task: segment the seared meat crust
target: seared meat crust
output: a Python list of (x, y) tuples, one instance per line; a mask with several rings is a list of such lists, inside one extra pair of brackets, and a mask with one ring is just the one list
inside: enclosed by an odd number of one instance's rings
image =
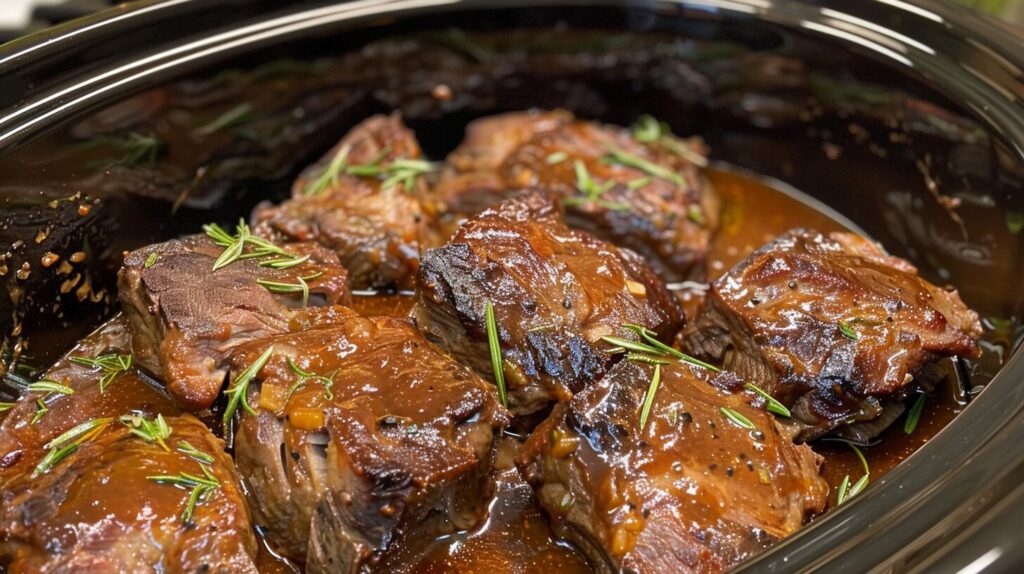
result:
[(685, 332), (684, 347), (690, 352), (752, 381), (789, 407), (801, 424), (799, 439), (809, 440), (847, 424), (871, 421), (887, 412), (886, 402), (901, 398), (922, 367), (942, 356), (978, 356), (981, 330), (977, 314), (966, 307), (955, 291), (940, 288), (922, 279), (910, 262), (885, 254), (878, 245), (850, 233), (823, 234), (806, 230), (792, 230), (764, 246), (712, 284), (702, 311)]
[[(558, 195), (566, 209), (566, 223), (613, 243), (637, 251), (666, 282), (704, 278), (704, 260), (719, 219), (719, 201), (697, 166), (705, 162), (699, 141), (684, 142), (669, 135), (643, 144), (625, 129), (577, 119), (565, 111), (543, 112), (532, 111), (491, 116), (471, 122), (464, 142), (448, 157), (447, 166), (435, 189), (439, 200), (455, 213), (474, 214), (507, 196), (509, 191), (521, 189), (542, 189)], [(583, 167), (596, 186), (610, 186), (593, 200), (581, 189), (578, 167)], [(655, 175), (633, 160), (652, 163), (662, 175)], [(616, 153), (625, 159), (615, 160)]]
[(308, 280), (310, 305), (344, 304), (349, 301), (346, 274), (333, 253), (314, 244), (291, 244), (286, 247), (293, 255), (311, 257), (304, 264), (282, 270), (259, 266), (259, 259), (243, 259), (214, 271), (213, 264), (224, 250), (206, 237), (195, 235), (145, 247), (128, 254), (118, 278), (119, 298), (132, 330), (132, 346), (136, 362), (164, 381), (168, 390), (186, 406), (193, 409), (208, 408), (218, 396), (226, 374), (225, 361), (235, 347), (247, 341), (289, 331), (289, 320), (302, 305), (302, 292), (274, 293), (256, 280), (298, 285), (298, 278), (317, 276)]
[[(245, 415), (236, 438), (236, 461), (251, 490), (254, 512), (274, 545), (287, 556), (306, 562), (307, 572), (357, 572), (367, 567), (374, 555), (388, 547), (392, 531), (404, 522), (418, 523), (434, 517), (446, 528), (470, 528), (478, 519), (489, 490), (487, 477), (495, 431), (507, 424), (507, 413), (498, 405), (492, 387), (424, 339), (408, 320), (390, 317), (365, 318), (352, 314), (331, 327), (284, 335), (246, 345), (232, 359), (235, 372), (247, 366), (272, 345), (275, 353), (259, 374), (263, 382), (253, 403), (260, 405), (256, 415)], [(321, 376), (301, 380), (298, 371)], [(420, 524), (426, 535), (433, 526)]]
[(547, 193), (523, 193), (467, 221), (445, 246), (426, 252), (418, 279), (418, 301), (412, 313), (420, 330), (484, 377), (493, 377), (486, 330), (485, 314), (487, 302), (493, 304), (504, 360), (504, 372), (512, 412), (525, 415), (542, 409), (554, 400), (564, 400), (602, 375), (614, 360), (601, 336), (635, 337), (623, 324), (635, 322), (655, 331), (667, 341), (683, 322), (677, 300), (636, 253), (615, 247), (581, 231), (570, 229), (563, 223), (558, 202)]
[[(598, 382), (554, 409), (549, 418), (533, 432), (519, 458), (520, 470), (534, 488), (555, 529), (583, 549), (598, 572), (713, 572), (725, 570), (799, 529), (808, 515), (824, 509), (828, 487), (818, 472), (821, 460), (807, 445), (794, 445), (781, 434), (772, 416), (753, 404), (758, 400), (752, 395), (728, 393), (721, 388), (733, 384), (736, 378), (679, 363), (660, 366), (660, 380), (645, 428), (638, 421), (655, 367), (623, 360)], [(744, 429), (724, 416), (722, 408), (729, 408), (750, 420), (756, 430)]]

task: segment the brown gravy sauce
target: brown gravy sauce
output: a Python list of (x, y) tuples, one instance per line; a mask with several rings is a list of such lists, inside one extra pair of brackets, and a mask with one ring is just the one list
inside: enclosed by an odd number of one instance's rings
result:
[[(515, 438), (505, 437), (500, 444), (495, 464), (496, 495), (489, 505), (489, 515), (476, 529), (440, 537), (425, 545), (406, 546), (400, 538), (378, 562), (377, 571), (428, 574), (447, 572), (493, 572), (531, 574), (590, 572), (590, 567), (578, 552), (558, 541), (549, 528), (530, 488), (516, 473), (512, 460), (519, 443)], [(709, 276), (713, 280), (773, 237), (795, 227), (806, 227), (824, 232), (858, 230), (840, 215), (780, 183), (768, 181), (730, 169), (711, 169), (707, 173), (723, 203), (722, 225), (709, 258)], [(903, 431), (903, 418), (896, 421), (873, 446), (861, 448), (870, 468), (870, 479), (875, 480), (905, 459), (943, 428), (965, 405), (950, 392), (937, 391), (929, 397), (916, 429), (909, 436)], [(851, 484), (865, 474), (860, 461), (850, 446), (840, 443), (819, 441), (812, 447), (824, 457), (823, 475), (832, 488), (830, 504), (835, 504), (835, 494), (844, 477), (849, 475)], [(353, 308), (361, 314), (407, 315), (416, 299), (409, 294), (354, 296)], [(704, 285), (682, 284), (675, 286), (689, 317), (698, 309), (703, 298)]]

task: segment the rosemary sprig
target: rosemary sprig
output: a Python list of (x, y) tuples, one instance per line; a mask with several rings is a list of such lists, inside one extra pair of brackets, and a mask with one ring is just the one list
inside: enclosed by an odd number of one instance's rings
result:
[(133, 362), (133, 356), (129, 354), (105, 353), (94, 358), (81, 356), (77, 357), (71, 357), (70, 361), (78, 365), (98, 369), (103, 373), (99, 383), (101, 394), (104, 393), (108, 385), (121, 374), (131, 369)]
[(12, 409), (15, 405), (15, 403), (11, 402), (0, 402), (0, 413), (8, 411)]
[(640, 428), (642, 432), (645, 427), (653, 404), (655, 394), (659, 387), (661, 376), (661, 365), (656, 363), (653, 375), (651, 379), (649, 387), (646, 393), (640, 418)]
[(47, 414), (49, 409), (46, 404), (42, 398), (36, 400), (37, 409), (32, 418), (29, 424), (36, 424), (40, 419)]
[[(213, 264), (214, 271), (240, 260), (263, 257), (275, 255), (279, 257), (268, 261), (261, 262), (260, 265), (281, 269), (300, 264), (308, 259), (308, 257), (299, 257), (275, 245), (267, 240), (252, 234), (250, 229), (244, 220), (240, 220), (236, 227), (236, 235), (230, 235), (217, 224), (207, 224), (202, 227), (204, 231), (216, 245), (225, 249)], [(246, 252), (246, 247), (252, 248)]]
[(414, 191), (416, 178), (423, 175), (436, 171), (437, 168), (430, 162), (423, 160), (397, 159), (389, 164), (382, 174), (387, 176), (382, 183), (380, 187), (386, 189), (400, 184), (408, 194)]
[(249, 385), (256, 375), (266, 364), (273, 353), (273, 346), (269, 347), (248, 367), (239, 374), (225, 392), (230, 399), (223, 415), (223, 422), (226, 426), (231, 420), (240, 405), (250, 414), (256, 414), (248, 402), (248, 389)]
[[(46, 393), (47, 395), (54, 394), (70, 395), (75, 393), (74, 389), (52, 380), (45, 379), (30, 384), (26, 389), (30, 392), (35, 392)], [(74, 358), (70, 359), (74, 362)]]
[(634, 331), (651, 346), (656, 348), (663, 354), (670, 355), (689, 364), (696, 366), (715, 372), (720, 372), (719, 368), (684, 353), (660, 341), (656, 338), (657, 333), (641, 325), (635, 324), (623, 324), (622, 327)]
[(683, 185), (684, 181), (682, 176), (668, 168), (650, 161), (644, 158), (617, 148), (612, 147), (604, 157), (606, 162), (634, 168), (644, 172), (650, 176), (665, 180), (678, 185)]
[(751, 391), (765, 399), (765, 407), (767, 411), (774, 413), (787, 418), (791, 417), (791, 411), (765, 391), (752, 383), (748, 382), (743, 387)]
[(244, 102), (226, 111), (216, 118), (207, 124), (197, 129), (197, 132), (202, 135), (210, 135), (216, 132), (242, 125), (251, 121), (255, 120), (257, 116), (254, 112), (253, 106), (249, 102)]
[(158, 414), (156, 418), (152, 420), (147, 419), (141, 415), (136, 414), (120, 416), (119, 421), (127, 427), (131, 433), (150, 443), (155, 442), (166, 451), (170, 453), (170, 449), (164, 440), (170, 437), (172, 430), (161, 414)]
[(752, 430), (756, 430), (755, 424), (742, 414), (735, 410), (728, 407), (720, 407), (720, 412), (731, 422), (742, 428)]
[(707, 158), (692, 150), (673, 135), (666, 123), (662, 122), (647, 114), (641, 116), (633, 126), (632, 131), (634, 139), (641, 143), (654, 143), (659, 144), (667, 150), (700, 167), (705, 167), (709, 164)]
[(569, 206), (584, 205), (592, 203), (614, 211), (623, 211), (631, 209), (627, 204), (608, 201), (602, 198), (603, 194), (615, 186), (615, 182), (611, 180), (599, 184), (593, 179), (584, 163), (577, 159), (573, 163), (576, 178), (575, 187), (583, 196), (566, 198), (562, 203)]
[(108, 147), (123, 153), (121, 157), (110, 162), (115, 165), (136, 166), (154, 166), (162, 144), (153, 134), (147, 135), (132, 132), (124, 136), (99, 135), (82, 144), (81, 147), (85, 148)]
[(213, 456), (197, 449), (187, 441), (182, 440), (177, 443), (177, 450), (202, 464), (212, 464), (216, 461)]
[(345, 145), (339, 148), (323, 171), (317, 178), (304, 188), (303, 194), (309, 196), (314, 196), (319, 195), (328, 189), (339, 185), (339, 177), (345, 168), (348, 156), (351, 150), (351, 146)]
[(308, 382), (312, 381), (322, 383), (324, 390), (324, 395), (327, 400), (333, 400), (333, 394), (332, 390), (334, 382), (333, 378), (337, 371), (332, 372), (327, 375), (321, 375), (301, 369), (290, 357), (287, 361), (289, 369), (299, 377), (289, 389), (287, 394), (287, 398), (291, 397), (293, 393)]
[(926, 401), (927, 395), (924, 393), (919, 393), (907, 416), (904, 426), (904, 432), (908, 435), (912, 434), (918, 425)]
[(841, 505), (851, 498), (864, 490), (869, 483), (870, 469), (866, 458), (861, 450), (855, 445), (848, 443), (860, 461), (866, 473), (850, 488), (850, 479), (849, 475), (844, 476), (837, 493), (837, 506)]
[(261, 279), (257, 279), (256, 282), (270, 291), (274, 293), (285, 294), (298, 293), (302, 293), (302, 303), (303, 307), (307, 306), (310, 292), (307, 281), (313, 280), (322, 276), (322, 272), (317, 272), (307, 276), (297, 278), (297, 283), (287, 283)]
[(151, 268), (158, 260), (158, 253), (154, 252), (147, 257), (144, 263), (144, 268), (147, 269)]
[(493, 305), (489, 300), (485, 308), (485, 315), (486, 329), (491, 358), (492, 366), (498, 393), (499, 400), (503, 406), (508, 407), (508, 400), (504, 377), (503, 366), (503, 360), (498, 330)]
[(848, 322), (844, 321), (838, 321), (838, 327), (841, 334), (846, 338), (853, 341), (857, 341), (859, 338), (859, 334)]
[(82, 423), (65, 432), (46, 444), (47, 453), (34, 469), (31, 476), (33, 478), (48, 472), (54, 467), (77, 450), (82, 443), (98, 435), (114, 419), (110, 418), (97, 418)]
[(209, 496), (221, 488), (221, 483), (204, 464), (199, 464), (204, 476), (198, 476), (183, 472), (176, 475), (151, 475), (146, 478), (161, 484), (169, 484), (192, 490), (187, 500), (186, 507), (181, 516), (182, 522), (187, 525), (191, 524), (196, 506), (208, 500)]

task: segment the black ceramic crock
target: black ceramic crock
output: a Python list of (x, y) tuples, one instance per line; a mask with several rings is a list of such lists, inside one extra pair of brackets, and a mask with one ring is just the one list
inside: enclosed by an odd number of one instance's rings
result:
[[(1024, 568), (1024, 359), (1017, 345), (1024, 308), (1024, 40), (1003, 25), (935, 0), (699, 0), (622, 2), (419, 0), (333, 2), (261, 0), (147, 0), (131, 3), (0, 46), (0, 244), (3, 254), (2, 353), (44, 365), (114, 310), (113, 279), (123, 249), (198, 229), (198, 221), (236, 219), (261, 198), (283, 196), (296, 169), (326, 149), (342, 130), (370, 112), (400, 108), (435, 157), (451, 149), (469, 118), (505, 110), (564, 106), (583, 116), (623, 123), (649, 112), (669, 122), (677, 133), (702, 135), (715, 159), (785, 181), (839, 211), (894, 252), (913, 261), (930, 280), (958, 286), (965, 300), (1007, 335), (1001, 369), (982, 364), (967, 367), (973, 388), (965, 411), (917, 452), (850, 502), (744, 566), (740, 570), (790, 572), (1021, 572)], [(226, 121), (194, 127), (206, 134), (222, 129), (253, 100), (271, 132), (227, 137), (216, 147), (189, 155), (171, 144), (96, 140), (95, 129), (158, 110), (169, 93), (199, 117), (209, 108), (228, 113)], [(274, 98), (247, 92), (237, 75), (268, 73), (290, 65), (309, 93), (283, 92), (294, 118), (282, 122)], [(55, 250), (86, 253), (87, 290), (39, 267), (40, 257)], [(94, 168), (98, 148), (117, 152), (104, 168)], [(153, 169), (159, 161), (185, 161), (185, 171)], [(401, 52), (409, 38), (437, 49)], [(159, 127), (185, 111), (152, 120)]]

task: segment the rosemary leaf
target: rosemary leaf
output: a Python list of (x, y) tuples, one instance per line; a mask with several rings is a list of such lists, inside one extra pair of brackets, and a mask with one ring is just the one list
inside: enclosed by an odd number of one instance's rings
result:
[(485, 320), (493, 371), (497, 388), (499, 400), (503, 406), (508, 407), (508, 401), (503, 369), (503, 361), (498, 330), (493, 305), (489, 300), (485, 308)]
[(853, 341), (857, 341), (859, 338), (859, 334), (850, 324), (845, 321), (838, 321), (838, 327), (841, 334), (846, 338)]
[(689, 364), (696, 366), (715, 372), (720, 372), (719, 368), (684, 353), (658, 340), (655, 332), (641, 325), (633, 324), (623, 324), (622, 327), (634, 331), (650, 345), (660, 351), (658, 354), (667, 354), (675, 357)]
[(720, 407), (720, 412), (730, 421), (740, 427), (751, 430), (756, 430), (756, 426), (746, 417), (737, 411), (728, 407)]
[(787, 418), (791, 417), (791, 411), (765, 391), (752, 383), (748, 382), (743, 386), (747, 389), (764, 398), (766, 410)]
[(188, 442), (183, 440), (182, 440), (177, 443), (177, 450), (202, 464), (212, 464), (216, 461), (213, 456), (199, 450)]
[(926, 401), (927, 395), (924, 393), (919, 393), (908, 414), (904, 426), (904, 432), (908, 435), (912, 434), (918, 425)]
[(273, 346), (269, 347), (248, 367), (239, 374), (225, 392), (229, 399), (228, 405), (223, 415), (223, 422), (225, 426), (229, 423), (240, 405), (247, 413), (256, 414), (248, 402), (248, 387), (257, 374), (266, 364), (273, 353)]
[(656, 177), (668, 181), (677, 185), (684, 185), (684, 179), (677, 173), (666, 167), (655, 163), (636, 155), (617, 148), (611, 147), (605, 157), (605, 161), (637, 169), (653, 177)]
[(170, 437), (172, 430), (163, 417), (162, 414), (158, 414), (156, 418), (152, 420), (147, 419), (141, 415), (124, 415), (118, 420), (127, 427), (131, 433), (150, 443), (155, 442), (166, 451), (170, 453), (170, 449), (164, 441)]
[[(74, 389), (52, 380), (45, 379), (30, 384), (27, 388), (28, 392), (52, 393), (68, 395), (74, 394)], [(74, 358), (70, 359), (74, 362)]]
[(655, 394), (659, 387), (661, 376), (661, 365), (656, 363), (653, 375), (651, 379), (649, 387), (646, 393), (640, 418), (640, 427), (641, 431), (645, 428), (653, 403)]

